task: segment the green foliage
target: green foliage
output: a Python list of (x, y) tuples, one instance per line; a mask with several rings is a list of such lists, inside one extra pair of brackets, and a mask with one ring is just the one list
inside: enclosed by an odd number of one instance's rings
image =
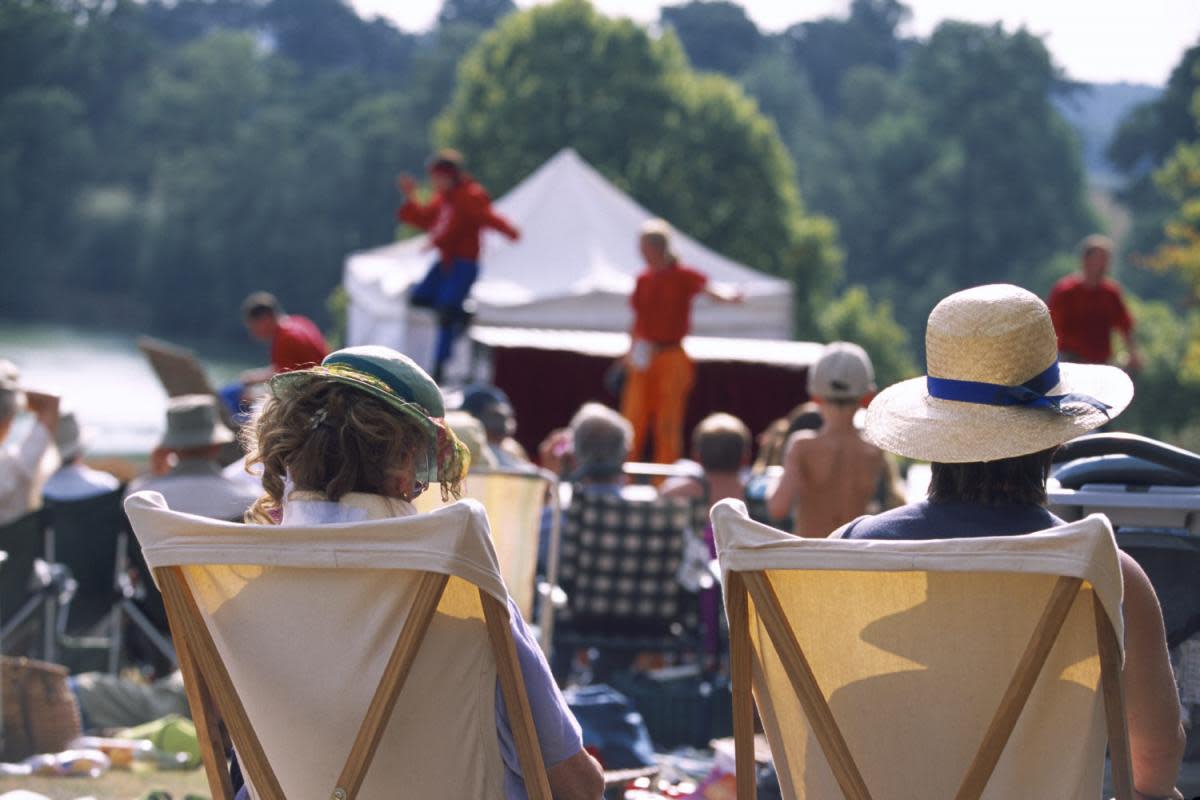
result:
[(853, 285), (839, 297), (823, 307), (818, 316), (818, 325), (822, 341), (849, 341), (861, 345), (870, 356), (876, 372), (877, 384), (882, 388), (918, 374), (918, 369), (912, 357), (912, 350), (908, 336), (894, 318), (891, 304), (886, 301), (872, 302), (867, 288)]
[[(1187, 287), (1192, 301), (1200, 296), (1200, 89), (1196, 89), (1192, 100), (1193, 123), (1192, 141), (1178, 145), (1168, 161), (1153, 175), (1157, 186), (1174, 203), (1174, 211), (1164, 225), (1164, 240), (1148, 263), (1155, 268), (1172, 273)], [(1181, 374), (1190, 378), (1200, 380), (1200, 330), (1194, 330), (1182, 361)], [(1193, 67), (1200, 76), (1200, 61)]]
[[(805, 305), (829, 286), (838, 262), (832, 226), (805, 219), (787, 152), (775, 128), (735, 84), (723, 77), (692, 73), (673, 34), (654, 39), (631, 21), (605, 18), (584, 0), (562, 0), (509, 16), (463, 61), (454, 98), (436, 126), (436, 139), (472, 154), (472, 169), (496, 192), (504, 191), (560, 149), (569, 145), (649, 208), (720, 251), (762, 269), (792, 277)], [(798, 312), (802, 324), (811, 314), (806, 305)]]
[(1194, 310), (1183, 311), (1163, 301), (1142, 301), (1129, 295), (1130, 310), (1137, 322), (1136, 334), (1143, 361), (1142, 370), (1135, 375), (1136, 397), (1129, 408), (1117, 421), (1116, 427), (1173, 442), (1200, 450), (1195, 410), (1200, 404), (1200, 373), (1194, 369), (1180, 369), (1189, 351), (1193, 349), (1200, 333), (1200, 313)]
[(662, 7), (660, 14), (661, 23), (673, 30), (681, 42), (693, 66), (699, 70), (714, 71), (735, 76), (743, 71), (763, 45), (765, 39), (755, 24), (747, 15), (743, 7), (727, 0), (692, 0), (686, 3)]

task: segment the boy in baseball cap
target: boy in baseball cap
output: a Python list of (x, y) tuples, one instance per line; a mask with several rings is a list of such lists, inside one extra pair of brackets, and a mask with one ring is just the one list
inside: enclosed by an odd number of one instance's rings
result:
[(854, 424), (855, 414), (876, 390), (873, 366), (867, 353), (858, 345), (846, 342), (835, 342), (826, 346), (820, 358), (808, 372), (808, 393), (821, 409), (822, 425), (818, 430), (801, 430), (791, 436), (785, 450), (783, 476), (768, 500), (768, 510), (773, 519), (793, 518), (793, 532), (799, 536), (823, 538), (845, 523), (867, 512), (888, 472), (883, 453), (875, 446), (864, 440)]

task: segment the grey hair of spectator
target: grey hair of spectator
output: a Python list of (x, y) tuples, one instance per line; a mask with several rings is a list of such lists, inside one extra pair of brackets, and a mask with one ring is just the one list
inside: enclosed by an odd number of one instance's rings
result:
[(593, 479), (609, 479), (620, 475), (632, 444), (633, 432), (631, 423), (617, 412), (599, 403), (587, 403), (575, 414), (569, 426), (572, 433), (578, 477)]

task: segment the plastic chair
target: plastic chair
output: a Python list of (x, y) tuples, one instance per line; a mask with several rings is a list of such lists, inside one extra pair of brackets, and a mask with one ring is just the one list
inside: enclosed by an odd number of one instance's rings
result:
[(139, 493), (126, 500), (127, 512), (165, 600), (211, 789), (217, 800), (233, 797), (219, 726), (224, 722), (255, 795), (266, 800), (321, 796), (340, 799), (396, 797), (398, 787), (412, 797), (491, 797), (502, 795), (504, 768), (495, 739), (495, 696), (498, 677), (530, 798), (551, 797), (511, 634), (506, 593), (482, 506), (471, 501), (408, 518), (314, 527), (234, 525), (170, 512), (157, 493)]
[(1117, 798), (1133, 797), (1122, 687), (1122, 583), (1116, 547), (1108, 521), (1098, 515), (1048, 532), (1012, 537), (903, 542), (798, 539), (748, 519), (743, 504), (724, 501), (713, 512), (731, 636), (731, 664), (739, 800), (755, 797), (751, 684), (785, 798), (1045, 798), (1091, 800), (1101, 796), (1106, 739), (1110, 751)]

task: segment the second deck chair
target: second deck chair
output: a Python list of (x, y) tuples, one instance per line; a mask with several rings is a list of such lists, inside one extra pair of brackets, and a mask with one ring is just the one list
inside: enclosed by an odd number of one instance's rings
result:
[(494, 721), (498, 677), (530, 798), (551, 796), (509, 626), (508, 601), (481, 505), (469, 501), (415, 517), (316, 527), (251, 526), (223, 523), (170, 512), (157, 493), (138, 493), (125, 502), (129, 518), (164, 597), (214, 799), (232, 797), (219, 726), (225, 724), (256, 799), (332, 798), (405, 798), (501, 798), (504, 772)]
[[(561, 513), (558, 504), (558, 481), (552, 474), (544, 471), (487, 470), (473, 469), (464, 481), (464, 495), (481, 503), (487, 512), (493, 541), (506, 586), (527, 621), (534, 621), (538, 552), (542, 520), (549, 499), (551, 514), (551, 532), (549, 568), (552, 573), (557, 562), (556, 554)], [(553, 625), (554, 605), (550, 602), (544, 602), (538, 620), (543, 650), (548, 652)], [(443, 505), (439, 488), (434, 486), (419, 497), (415, 504), (420, 511), (430, 511)], [(555, 584), (555, 575), (549, 574), (546, 579), (551, 587)]]
[(1100, 797), (1107, 739), (1118, 800), (1133, 797), (1122, 689), (1122, 585), (1116, 545), (1107, 519), (1096, 516), (1047, 532), (1013, 537), (902, 542), (799, 539), (750, 520), (741, 504), (726, 500), (712, 511), (730, 627), (739, 800), (754, 798), (752, 685), (785, 798), (905, 799), (1038, 798), (1093, 800)]

